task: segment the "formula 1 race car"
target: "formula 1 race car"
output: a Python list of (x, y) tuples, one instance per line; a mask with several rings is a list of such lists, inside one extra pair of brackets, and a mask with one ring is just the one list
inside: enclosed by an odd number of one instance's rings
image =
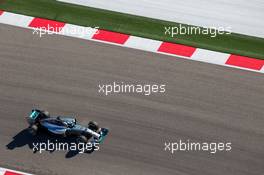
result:
[(40, 130), (41, 129), (47, 130), (48, 132), (66, 137), (71, 136), (76, 137), (78, 143), (83, 142), (81, 143), (86, 143), (91, 139), (93, 143), (101, 143), (104, 139), (108, 133), (109, 130), (106, 128), (100, 128), (96, 122), (92, 121), (89, 122), (87, 127), (82, 126), (78, 124), (77, 125), (77, 120), (74, 118), (62, 116), (57, 116), (51, 117), (49, 113), (46, 111), (41, 110), (37, 109), (33, 109), (31, 113), (27, 118), (27, 120), (29, 124), (30, 125), (28, 129), (29, 131), (32, 135), (36, 135)]

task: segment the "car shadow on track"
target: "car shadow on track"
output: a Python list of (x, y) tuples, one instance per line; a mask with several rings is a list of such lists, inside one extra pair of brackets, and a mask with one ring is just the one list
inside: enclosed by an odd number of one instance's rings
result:
[[(74, 145), (78, 145), (76, 144), (76, 140), (77, 139), (69, 137), (71, 138), (60, 137), (50, 134), (42, 132), (39, 133), (35, 136), (31, 135), (26, 128), (14, 136), (12, 141), (6, 145), (7, 149), (12, 150), (16, 148), (27, 146), (35, 153), (39, 152), (40, 153), (46, 151), (52, 153), (55, 151), (67, 151), (65, 158), (71, 158), (83, 152), (83, 148), (78, 148), (78, 146), (74, 147)], [(86, 150), (85, 153), (92, 154), (94, 150), (92, 149), (90, 150)]]

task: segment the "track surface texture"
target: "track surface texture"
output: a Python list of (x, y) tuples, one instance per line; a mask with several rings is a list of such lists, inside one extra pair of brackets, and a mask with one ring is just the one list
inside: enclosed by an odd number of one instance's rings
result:
[(186, 1), (178, 0), (165, 0), (161, 1), (145, 0), (117, 0), (113, 1), (105, 0), (66, 0), (60, 0), (60, 1), (104, 9), (125, 13), (158, 19), (205, 27), (225, 27), (223, 28), (231, 27), (232, 32), (264, 38), (264, 34), (263, 30), (264, 26), (263, 20), (264, 12), (264, 2), (261, 0), (253, 0), (249, 1), (245, 0), (232, 0), (234, 1), (226, 0), (184, 0)]
[[(202, 63), (136, 50), (60, 36), (46, 36), (42, 38), (32, 35), (32, 31), (4, 25), (0, 25), (0, 109), (0, 166), (39, 174), (88, 175), (102, 175), (107, 174), (124, 175), (175, 175), (260, 175), (264, 173), (264, 139), (264, 113), (263, 109), (264, 99), (264, 78), (262, 74)], [(52, 114), (76, 115), (79, 122), (86, 125), (89, 120), (96, 120), (100, 125), (110, 127), (110, 133), (98, 151), (91, 154), (84, 154), (72, 155), (64, 151), (54, 152), (34, 153), (29, 147), (30, 139), (22, 130), (27, 127), (25, 118), (33, 107), (40, 107), (48, 110)], [(98, 93), (98, 84), (112, 83), (114, 81), (121, 81), (129, 83), (155, 83), (166, 84), (166, 93), (147, 96), (132, 94), (119, 94), (107, 96)], [(177, 152), (173, 154), (164, 151), (164, 142), (174, 142), (180, 139), (201, 142), (232, 142), (232, 151), (213, 154), (206, 152)]]

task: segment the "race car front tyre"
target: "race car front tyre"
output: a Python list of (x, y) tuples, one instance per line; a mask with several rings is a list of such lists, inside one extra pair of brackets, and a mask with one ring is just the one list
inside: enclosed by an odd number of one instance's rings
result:
[(88, 124), (88, 128), (94, 131), (95, 132), (97, 132), (99, 129), (99, 124), (98, 126), (97, 122), (93, 121), (90, 121)]
[(47, 117), (51, 117), (50, 116), (49, 112), (44, 110), (43, 112)]
[(88, 141), (88, 139), (84, 136), (82, 135), (78, 137), (76, 141), (78, 144), (81, 143), (87, 143)]
[(38, 126), (34, 124), (33, 126), (32, 124), (32, 126), (28, 128), (29, 133), (34, 136), (37, 134), (38, 130)]

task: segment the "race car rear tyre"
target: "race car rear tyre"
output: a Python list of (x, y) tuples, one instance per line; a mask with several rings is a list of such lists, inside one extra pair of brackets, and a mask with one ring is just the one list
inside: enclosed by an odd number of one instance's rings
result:
[(37, 134), (38, 130), (38, 126), (36, 125), (32, 125), (32, 126), (28, 128), (30, 129), (28, 129), (30, 134), (34, 136)]
[(44, 110), (43, 112), (47, 117), (51, 117), (50, 116), (49, 112)]
[(94, 131), (95, 132), (97, 132), (99, 129), (99, 124), (98, 126), (97, 122), (93, 121), (90, 121), (88, 124), (88, 128)]
[(79, 136), (76, 141), (78, 142), (76, 143), (87, 143), (88, 141), (88, 140), (85, 136), (81, 135), (83, 136)]

